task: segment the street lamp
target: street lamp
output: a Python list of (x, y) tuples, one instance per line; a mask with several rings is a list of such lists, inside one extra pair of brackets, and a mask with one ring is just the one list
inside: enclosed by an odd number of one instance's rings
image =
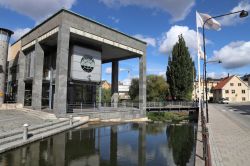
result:
[[(216, 63), (217, 62), (218, 63), (222, 63), (222, 61), (220, 60), (212, 60), (204, 62), (207, 64), (210, 63)], [(205, 91), (205, 81), (204, 83), (205, 78), (203, 77), (203, 85), (202, 83), (203, 87), (203, 101), (205, 101), (204, 97), (205, 98), (204, 96), (206, 95), (204, 95)], [(207, 92), (207, 88), (206, 86), (206, 90)], [(204, 72), (204, 70), (202, 71)], [(203, 74), (204, 77), (204, 73)], [(206, 83), (207, 85), (207, 82)]]
[(241, 18), (246, 17), (248, 16), (248, 12), (244, 10), (240, 10), (242, 11), (238, 11), (225, 14), (211, 17), (205, 20), (203, 24), (203, 43), (204, 59), (204, 72), (205, 82), (205, 86), (206, 92), (205, 90), (206, 96), (206, 113), (207, 123), (209, 122), (208, 111), (208, 103), (207, 99), (208, 95), (207, 90), (207, 78), (206, 74), (207, 76), (206, 66), (207, 64), (206, 59), (206, 55), (205, 40), (205, 24), (210, 20), (214, 18), (217, 18), (226, 16), (234, 14), (240, 13), (239, 16)]

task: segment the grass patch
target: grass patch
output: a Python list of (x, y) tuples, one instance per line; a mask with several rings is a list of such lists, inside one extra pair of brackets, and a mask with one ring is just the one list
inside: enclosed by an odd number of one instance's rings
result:
[(147, 116), (150, 120), (155, 121), (176, 121), (189, 120), (189, 113), (187, 112), (158, 112), (160, 113), (156, 112), (151, 112), (147, 113)]

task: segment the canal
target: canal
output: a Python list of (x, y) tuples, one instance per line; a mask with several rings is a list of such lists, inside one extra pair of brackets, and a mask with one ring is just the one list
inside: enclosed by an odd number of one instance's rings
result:
[(0, 166), (81, 166), (131, 166), (135, 165), (144, 166), (171, 166), (178, 165), (183, 166), (188, 165), (194, 165), (195, 143), (196, 124), (171, 125), (163, 123), (126, 123), (122, 124), (100, 124), (102, 125), (93, 124), (86, 127), (79, 128), (65, 132), (14, 150), (5, 153), (0, 155)]

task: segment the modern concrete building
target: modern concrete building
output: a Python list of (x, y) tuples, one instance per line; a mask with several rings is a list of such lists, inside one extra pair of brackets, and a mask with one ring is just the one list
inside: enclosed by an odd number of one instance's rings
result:
[(139, 93), (140, 109), (144, 114), (146, 103), (146, 43), (116, 30), (89, 19), (67, 10), (62, 9), (37, 26), (14, 43), (11, 47), (9, 58), (8, 89), (9, 93), (17, 92), (12, 96), (16, 96), (16, 101), (26, 106), (30, 106), (34, 109), (48, 108), (58, 114), (64, 114), (69, 112), (69, 106), (73, 106), (81, 102), (95, 105), (96, 101), (96, 90), (101, 84), (101, 64), (112, 62), (112, 93), (114, 97), (118, 96), (118, 83), (119, 61), (132, 58), (139, 58)]
[(0, 105), (2, 105), (4, 101), (5, 88), (5, 84), (6, 68), (6, 64), (8, 53), (9, 42), (10, 38), (13, 33), (13, 32), (9, 30), (4, 28), (0, 28)]
[(229, 76), (223, 79), (213, 88), (214, 94), (214, 102), (217, 102), (223, 98), (229, 100), (229, 102), (243, 102), (250, 101), (249, 90), (249, 85), (238, 77), (239, 76), (232, 75), (234, 76)]

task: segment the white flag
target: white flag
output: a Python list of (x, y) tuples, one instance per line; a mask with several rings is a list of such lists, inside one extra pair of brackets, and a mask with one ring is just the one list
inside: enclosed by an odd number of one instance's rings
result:
[[(211, 16), (207, 14), (201, 13), (196, 12), (196, 19), (197, 27), (201, 27), (202, 28), (204, 23), (207, 19), (211, 18)], [(221, 29), (221, 24), (219, 22), (212, 18), (213, 19), (208, 20), (205, 25), (205, 28), (209, 29), (213, 29), (218, 31), (219, 30)]]
[(204, 52), (203, 52), (201, 47), (199, 47), (198, 50), (198, 56), (200, 56), (200, 59), (204, 59)]

